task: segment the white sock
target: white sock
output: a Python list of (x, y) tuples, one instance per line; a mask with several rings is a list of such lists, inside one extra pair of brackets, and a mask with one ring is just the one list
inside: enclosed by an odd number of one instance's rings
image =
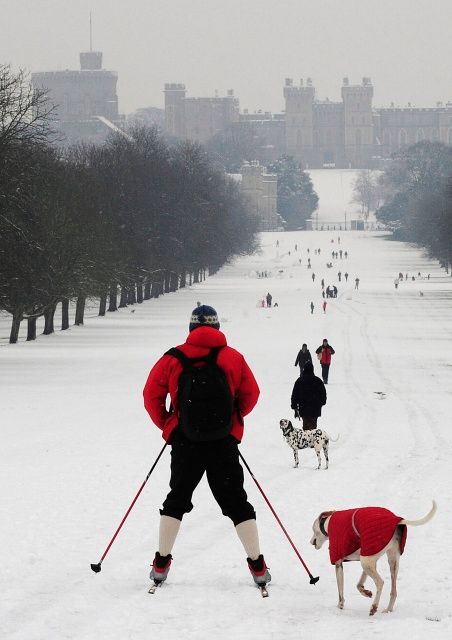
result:
[(259, 540), (257, 527), (255, 518), (240, 523), (235, 527), (239, 538), (248, 556), (251, 560), (255, 560), (259, 557), (260, 553)]
[(171, 553), (172, 549), (180, 527), (181, 521), (173, 517), (162, 515), (160, 520), (159, 535), (159, 552), (161, 556), (166, 556)]

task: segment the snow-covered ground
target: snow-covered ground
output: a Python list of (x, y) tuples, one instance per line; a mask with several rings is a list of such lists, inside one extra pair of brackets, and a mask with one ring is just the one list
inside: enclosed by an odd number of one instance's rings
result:
[[(100, 318), (88, 318), (86, 325), (27, 343), (0, 346), (1, 415), (0, 482), (2, 500), (0, 598), (0, 634), (9, 640), (139, 640), (156, 637), (163, 639), (279, 639), (333, 637), (341, 640), (395, 637), (417, 639), (450, 637), (452, 628), (450, 535), (452, 513), (450, 484), (452, 357), (452, 278), (419, 251), (375, 233), (325, 232), (263, 233), (261, 254), (240, 259), (200, 285)], [(165, 453), (97, 575), (90, 570), (90, 563), (97, 562), (164, 443), (142, 407), (141, 391), (151, 365), (168, 348), (185, 340), (190, 312), (198, 300), (216, 307), (229, 343), (244, 353), (261, 386), (260, 402), (247, 420), (241, 451), (319, 583), (314, 587), (248, 474), (245, 486), (257, 511), (262, 550), (271, 569), (270, 597), (263, 600), (251, 582), (243, 551), (230, 522), (223, 517), (204, 482), (196, 489), (194, 511), (184, 519), (173, 553), (175, 559), (166, 585), (153, 596), (146, 594), (148, 568), (157, 546), (159, 507), (166, 494), (169, 474), (169, 451)], [(432, 497), (438, 501), (438, 513), (430, 524), (409, 530), (406, 550), (401, 560), (395, 612), (368, 618), (369, 603), (354, 588), (360, 573), (359, 563), (345, 565), (345, 610), (338, 611), (334, 569), (329, 563), (327, 545), (319, 552), (309, 545), (312, 522), (321, 510), (373, 505), (384, 506), (407, 518), (418, 518), (429, 511)], [(331, 367), (328, 401), (319, 424), (340, 440), (330, 446), (330, 469), (317, 471), (314, 451), (300, 451), (301, 466), (294, 470), (292, 453), (282, 437), (278, 420), (290, 416), (290, 393), (298, 372), (293, 363), (303, 341), (313, 351), (326, 336), (337, 351)], [(340, 289), (323, 315), (320, 278)], [(389, 599), (389, 570), (384, 557), (378, 564), (385, 581), (381, 610)], [(269, 290), (280, 306), (267, 310), (256, 305)], [(349, 259), (333, 260), (333, 269), (326, 269), (333, 249), (348, 251)], [(399, 270), (411, 276), (395, 290), (393, 281)], [(348, 283), (337, 281), (337, 270), (351, 274)], [(259, 279), (255, 272), (270, 271), (270, 278)], [(359, 291), (354, 290), (354, 277), (360, 277)], [(342, 201), (337, 208), (338, 220), (343, 216)], [(313, 177), (322, 197), (321, 180)], [(308, 248), (313, 269), (307, 269)]]

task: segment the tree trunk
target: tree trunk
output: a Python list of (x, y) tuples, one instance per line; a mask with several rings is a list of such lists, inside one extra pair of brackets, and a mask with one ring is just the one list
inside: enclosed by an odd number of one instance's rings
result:
[(20, 325), (22, 318), (22, 313), (13, 314), (13, 315), (11, 327), (9, 343), (13, 344), (17, 343), (19, 334)]
[(199, 270), (197, 269), (195, 269), (193, 276), (193, 282), (194, 284), (199, 283)]
[(109, 293), (109, 304), (108, 311), (111, 312), (117, 311), (118, 307), (117, 306), (117, 295), (118, 293), (116, 284), (114, 284), (110, 286)]
[(170, 288), (170, 275), (169, 271), (165, 271), (164, 276), (164, 293), (169, 293), (171, 289)]
[(44, 313), (45, 323), (44, 328), (43, 335), (49, 335), (54, 333), (54, 316), (56, 308), (56, 305), (52, 305), (51, 307), (47, 309)]
[(79, 296), (77, 299), (76, 306), (75, 319), (74, 324), (78, 326), (83, 325), (84, 323), (84, 314), (86, 301), (86, 297), (84, 296)]
[(178, 287), (178, 274), (171, 272), (170, 275), (170, 291), (173, 292), (177, 291)]
[(186, 286), (186, 279), (187, 275), (185, 270), (183, 270), (180, 275), (179, 286), (181, 288), (185, 288)]
[(100, 297), (99, 307), (99, 311), (98, 315), (101, 316), (105, 316), (106, 312), (107, 297), (107, 293), (105, 291)]
[(141, 281), (137, 283), (136, 287), (136, 291), (137, 303), (141, 304), (143, 301), (143, 286), (142, 281)]
[(28, 318), (27, 323), (27, 341), (32, 341), (36, 339), (36, 330), (37, 318), (35, 317), (31, 317), (33, 318)]
[(153, 281), (151, 285), (151, 298), (158, 298), (160, 294), (160, 283), (155, 281)]
[(121, 290), (120, 299), (119, 308), (123, 308), (127, 306), (127, 302), (128, 294), (127, 288), (123, 286), (121, 286)]
[(193, 275), (191, 270), (190, 269), (189, 276), (189, 286), (191, 286), (193, 282)]
[(152, 297), (151, 292), (151, 283), (148, 279), (145, 284), (144, 287), (144, 300), (148, 300)]
[(62, 318), (61, 329), (66, 331), (69, 327), (69, 300), (65, 298), (65, 299), (62, 300), (61, 306)]
[(128, 290), (127, 303), (131, 305), (135, 304), (136, 302), (136, 293), (135, 284), (133, 284)]

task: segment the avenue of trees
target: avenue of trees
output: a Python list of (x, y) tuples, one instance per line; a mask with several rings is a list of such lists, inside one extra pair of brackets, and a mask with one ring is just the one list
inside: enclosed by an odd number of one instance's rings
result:
[(430, 255), (436, 258), (448, 269), (452, 263), (452, 147), (439, 142), (423, 141), (402, 150), (395, 156), (382, 175), (380, 181), (384, 202), (376, 211), (376, 218), (393, 231), (395, 238), (417, 244), (427, 249)]
[(82, 146), (64, 149), (52, 143), (51, 114), (45, 94), (31, 91), (24, 73), (14, 75), (8, 67), (0, 67), (0, 309), (12, 315), (10, 342), (17, 342), (21, 322), (27, 320), (29, 341), (36, 337), (36, 319), (45, 317), (44, 333), (53, 333), (56, 306), (61, 303), (62, 330), (68, 328), (70, 303), (75, 302), (75, 324), (83, 324), (85, 304), (88, 298), (98, 298), (100, 315), (189, 285), (216, 271), (234, 255), (255, 252), (257, 221), (248, 215), (247, 205), (235, 184), (212, 166), (205, 151), (199, 145), (188, 143), (169, 145), (153, 129), (142, 127), (131, 129), (127, 135), (114, 134), (104, 146)]

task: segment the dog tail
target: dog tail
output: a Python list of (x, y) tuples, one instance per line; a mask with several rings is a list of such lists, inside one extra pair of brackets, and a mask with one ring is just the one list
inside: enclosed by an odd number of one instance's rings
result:
[(401, 525), (420, 526), (426, 523), (432, 519), (435, 514), (437, 510), (437, 505), (435, 501), (436, 500), (432, 500), (432, 507), (429, 513), (423, 517), (417, 520), (410, 520), (404, 519), (399, 522), (400, 526)]
[(331, 438), (331, 437), (324, 429), (323, 431), (324, 435), (328, 438), (329, 441), (333, 442), (337, 442), (339, 440), (340, 434), (336, 437), (336, 439)]

